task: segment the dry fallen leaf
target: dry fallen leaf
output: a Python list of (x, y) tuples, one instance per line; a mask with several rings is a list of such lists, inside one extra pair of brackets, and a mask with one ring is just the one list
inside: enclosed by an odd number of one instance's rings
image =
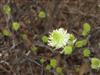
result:
[(80, 66), (79, 75), (83, 75), (88, 73), (90, 69), (89, 64), (90, 63), (86, 62), (84, 63)]

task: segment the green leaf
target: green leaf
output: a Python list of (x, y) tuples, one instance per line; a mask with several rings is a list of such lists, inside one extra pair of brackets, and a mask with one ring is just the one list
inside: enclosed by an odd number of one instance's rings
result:
[(32, 46), (31, 49), (34, 53), (35, 52), (39, 50), (38, 49), (36, 46)]
[(89, 57), (91, 53), (89, 49), (84, 49), (83, 53), (84, 57)]
[(46, 12), (44, 11), (40, 11), (38, 15), (39, 18), (45, 18), (46, 16)]
[(42, 39), (43, 43), (47, 43), (48, 41), (48, 37), (47, 36), (43, 36)]
[(11, 32), (6, 29), (3, 29), (2, 32), (4, 36), (11, 36)]
[(4, 13), (8, 15), (12, 14), (11, 13), (11, 7), (8, 5), (4, 5), (3, 8)]
[(21, 34), (21, 36), (23, 40), (27, 40), (28, 38), (27, 34)]
[(45, 60), (44, 58), (41, 58), (40, 61), (42, 64), (46, 61)]
[(100, 59), (94, 57), (94, 58), (91, 59), (91, 68), (94, 69), (100, 69)]
[(60, 74), (62, 73), (62, 68), (61, 67), (57, 67), (56, 70), (57, 73)]
[(83, 26), (83, 30), (82, 35), (85, 36), (86, 36), (90, 33), (91, 27), (89, 23), (85, 23)]
[(70, 39), (71, 41), (75, 40), (75, 36), (72, 34), (70, 34)]
[(76, 42), (75, 46), (79, 48), (82, 47), (86, 46), (88, 41), (89, 40), (83, 39), (85, 40), (80, 40)]
[(47, 68), (45, 69), (50, 71), (51, 69), (51, 65), (47, 65), (46, 67)]
[(77, 39), (76, 38), (74, 35), (75, 34), (70, 34), (69, 45), (74, 45)]
[(73, 51), (73, 50), (72, 46), (65, 46), (63, 50), (65, 55), (68, 54), (66, 55), (71, 55)]
[(57, 63), (56, 59), (52, 59), (50, 60), (50, 64), (54, 69), (57, 65)]
[(13, 22), (12, 25), (12, 29), (16, 31), (18, 31), (19, 30), (21, 26), (19, 22)]

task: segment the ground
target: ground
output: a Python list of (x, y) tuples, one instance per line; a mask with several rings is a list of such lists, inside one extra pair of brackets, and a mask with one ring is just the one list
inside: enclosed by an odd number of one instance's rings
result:
[[(83, 38), (82, 37), (81, 33), (82, 31), (82, 27), (84, 23), (88, 23), (90, 24), (92, 29), (89, 35), (89, 43), (87, 46), (91, 51), (92, 53), (90, 57), (95, 57), (100, 58), (100, 0), (0, 0), (0, 75), (59, 75), (54, 71), (50, 72), (45, 68), (48, 63), (49, 65), (50, 59), (54, 58), (57, 60), (58, 64), (63, 70), (64, 75), (100, 75), (100, 71), (96, 71), (91, 69), (90, 66), (90, 62), (88, 58), (84, 58), (82, 55), (82, 51), (79, 50), (81, 49), (76, 49), (77, 51), (70, 56), (64, 55), (59, 53), (59, 50), (52, 52), (52, 48), (46, 44), (43, 43), (41, 39), (42, 36), (46, 35), (48, 36), (51, 31), (58, 28), (63, 27), (61, 28), (68, 29), (66, 30), (70, 33), (76, 34), (74, 35), (79, 39)], [(3, 6), (5, 5), (8, 4), (10, 5), (12, 10), (11, 13), (10, 17), (4, 14), (3, 10)], [(11, 23), (15, 21), (18, 21), (21, 25), (21, 26), (20, 30), (16, 31), (13, 31), (11, 28)], [(13, 36), (7, 37), (6, 37), (2, 34), (2, 30), (6, 28), (9, 29), (11, 31), (12, 35)], [(46, 17), (41, 19), (41, 18), (38, 17), (38, 15), (41, 10), (46, 12)], [(32, 46), (36, 46), (38, 49), (38, 51), (34, 52), (31, 49)], [(45, 61), (42, 65), (40, 62), (40, 59), (44, 57)], [(27, 36), (28, 39), (24, 39), (22, 38), (22, 34), (28, 35)], [(77, 69), (78, 66), (78, 71)]]

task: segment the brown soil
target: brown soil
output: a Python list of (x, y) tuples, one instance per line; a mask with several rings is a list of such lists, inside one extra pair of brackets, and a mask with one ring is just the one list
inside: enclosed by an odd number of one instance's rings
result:
[[(100, 75), (100, 71), (95, 71), (90, 68), (90, 64), (89, 59), (83, 58), (82, 53), (78, 50), (69, 57), (64, 55), (59, 54), (58, 50), (53, 53), (51, 52), (51, 48), (47, 45), (42, 43), (41, 37), (44, 35), (48, 35), (51, 30), (62, 27), (68, 30), (69, 33), (74, 33), (77, 38), (82, 38), (81, 34), (82, 30), (82, 25), (87, 22), (88, 23), (90, 23), (92, 28), (90, 35), (89, 43), (87, 47), (91, 49), (92, 54), (91, 57), (95, 57), (93, 56), (100, 58), (100, 0), (0, 0), (0, 75), (59, 75), (54, 72), (50, 72), (45, 69), (45, 66), (50, 62), (48, 61), (52, 58), (56, 58), (60, 67), (62, 67), (64, 75)], [(5, 14), (4, 14), (2, 9), (5, 4), (9, 4), (12, 8), (12, 13), (9, 19)], [(21, 24), (21, 28), (18, 32), (14, 32), (11, 28), (11, 23), (14, 21), (19, 21)], [(1, 32), (4, 28), (8, 28), (13, 34), (11, 37), (7, 37), (3, 36)], [(38, 18), (38, 14), (40, 10), (42, 10), (46, 11), (47, 15), (47, 17), (43, 19)], [(37, 52), (32, 52), (30, 49), (33, 45), (39, 48)], [(27, 34), (28, 38), (27, 40), (23, 40), (21, 36), (22, 33)], [(39, 61), (41, 57), (45, 58), (45, 60), (46, 60), (44, 64), (41, 64)], [(80, 66), (78, 73), (76, 70), (77, 66)]]

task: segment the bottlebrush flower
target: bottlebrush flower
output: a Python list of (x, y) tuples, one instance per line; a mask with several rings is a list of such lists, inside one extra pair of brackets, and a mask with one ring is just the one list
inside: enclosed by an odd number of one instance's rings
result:
[(71, 34), (67, 33), (67, 30), (62, 29), (64, 28), (60, 28), (58, 29), (52, 31), (54, 32), (50, 32), (48, 43), (48, 45), (49, 45), (56, 48), (56, 49), (61, 48), (62, 48), (67, 44), (69, 43), (70, 35)]

